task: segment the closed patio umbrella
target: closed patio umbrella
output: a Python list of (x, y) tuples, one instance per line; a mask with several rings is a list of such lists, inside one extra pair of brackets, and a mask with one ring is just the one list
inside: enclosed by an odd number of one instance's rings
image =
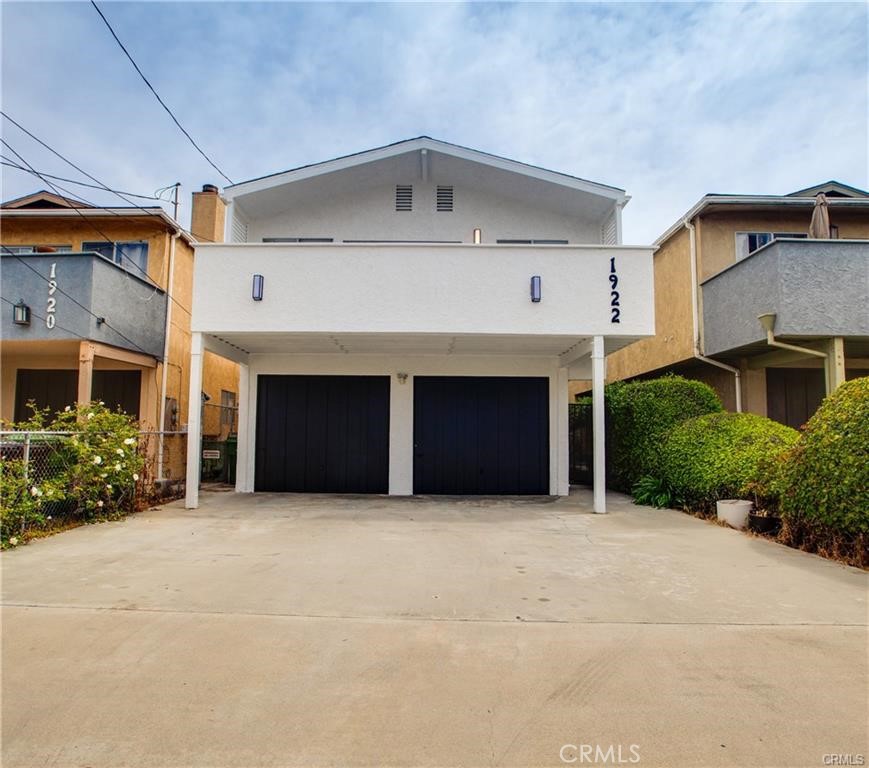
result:
[(809, 237), (815, 239), (831, 239), (831, 232), (827, 198), (823, 193), (819, 193), (816, 197), (809, 229)]

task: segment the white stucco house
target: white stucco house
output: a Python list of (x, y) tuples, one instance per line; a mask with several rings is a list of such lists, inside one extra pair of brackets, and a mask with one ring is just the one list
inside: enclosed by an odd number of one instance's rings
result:
[[(240, 363), (237, 492), (280, 491), (412, 494), (568, 494), (568, 379), (593, 379), (595, 414), (595, 511), (605, 512), (603, 391), (605, 355), (654, 332), (652, 248), (621, 245), (621, 213), (629, 198), (623, 190), (425, 137), (421, 137), (233, 185), (221, 192), (227, 203), (224, 242), (196, 245), (192, 326), (191, 403), (198, 397), (204, 349)], [(199, 456), (188, 450), (187, 507), (198, 506)], [(188, 445), (198, 446), (201, 426), (191, 413)]]

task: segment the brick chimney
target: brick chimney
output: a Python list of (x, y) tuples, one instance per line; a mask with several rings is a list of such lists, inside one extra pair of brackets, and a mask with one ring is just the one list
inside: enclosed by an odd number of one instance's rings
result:
[(201, 192), (193, 192), (192, 200), (191, 232), (195, 238), (203, 242), (223, 242), (226, 208), (226, 203), (220, 195), (217, 186), (210, 184), (204, 184)]

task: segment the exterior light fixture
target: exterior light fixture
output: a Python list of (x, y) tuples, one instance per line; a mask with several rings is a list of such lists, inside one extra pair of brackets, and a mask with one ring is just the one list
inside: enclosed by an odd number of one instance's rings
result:
[(530, 284), (530, 297), (532, 302), (537, 303), (541, 302), (542, 293), (541, 276), (537, 275), (531, 277)]
[(264, 281), (263, 275), (259, 274), (253, 274), (252, 293), (252, 299), (255, 301), (260, 301), (263, 299)]
[(19, 300), (17, 304), (13, 305), (13, 321), (15, 325), (29, 326), (30, 324), (31, 311), (29, 306), (25, 304), (23, 300)]
[(475, 228), (473, 231), (473, 244), (481, 244), (482, 233), (480, 228)]

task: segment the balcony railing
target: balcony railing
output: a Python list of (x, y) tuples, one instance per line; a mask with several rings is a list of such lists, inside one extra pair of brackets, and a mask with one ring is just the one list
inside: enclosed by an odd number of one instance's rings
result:
[(705, 353), (715, 355), (765, 342), (765, 332), (757, 319), (760, 314), (771, 313), (776, 315), (775, 335), (784, 337), (821, 338), (835, 336), (869, 336), (869, 305), (866, 301), (866, 292), (869, 285), (869, 240), (823, 240), (783, 239), (776, 240), (705, 281), (702, 286)]
[[(95, 253), (56, 252), (13, 255), (4, 253), (2, 257), (2, 333), (4, 341), (38, 341), (88, 339), (161, 358), (163, 352), (167, 299), (163, 290)], [(22, 302), (30, 308), (30, 324), (15, 324), (12, 305)]]

